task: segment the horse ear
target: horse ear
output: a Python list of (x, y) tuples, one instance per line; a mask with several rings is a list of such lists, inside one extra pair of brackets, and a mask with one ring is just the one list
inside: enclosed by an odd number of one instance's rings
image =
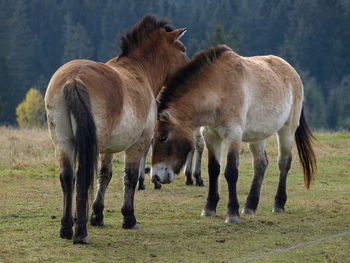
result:
[(165, 122), (169, 120), (169, 114), (166, 112), (162, 112), (158, 114), (158, 119), (159, 121), (163, 121)]
[(171, 32), (168, 32), (168, 37), (170, 42), (172, 43), (176, 41), (177, 40), (178, 40), (186, 33), (187, 29), (188, 28), (179, 28), (181, 29), (176, 29)]

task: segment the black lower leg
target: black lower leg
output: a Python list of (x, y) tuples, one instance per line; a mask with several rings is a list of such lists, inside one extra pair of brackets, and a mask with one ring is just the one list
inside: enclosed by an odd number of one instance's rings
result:
[(186, 178), (186, 185), (193, 185), (192, 172), (192, 164), (194, 152), (193, 150), (188, 154), (186, 162), (185, 174)]
[(103, 213), (104, 207), (104, 198), (106, 189), (111, 179), (112, 175), (112, 170), (108, 167), (102, 167), (100, 170), (98, 177), (98, 190), (97, 192), (95, 201), (93, 202), (92, 209), (92, 214), (90, 218), (90, 221), (91, 225), (96, 226), (103, 226), (104, 224), (104, 217)]
[(268, 162), (266, 157), (266, 153), (265, 152), (265, 157), (264, 159), (256, 160), (254, 162), (254, 176), (252, 184), (246, 201), (245, 208), (247, 211), (251, 211), (254, 212), (257, 208), (259, 202), (262, 183), (263, 183), (265, 172)]
[(138, 190), (145, 190), (144, 177), (144, 173), (141, 177), (141, 174), (138, 181)]
[(204, 186), (204, 184), (203, 180), (201, 176), (201, 164), (202, 154), (202, 150), (201, 152), (197, 151), (195, 167), (194, 177), (195, 177), (197, 187), (198, 186)]
[(121, 210), (123, 217), (123, 222), (122, 227), (125, 229), (130, 229), (135, 228), (136, 224), (137, 224), (136, 219), (134, 213), (134, 198), (135, 190), (137, 182), (139, 167), (137, 164), (128, 164), (125, 171), (124, 182), (124, 196), (123, 205)]
[(239, 217), (239, 206), (237, 194), (237, 190), (238, 170), (238, 157), (233, 153), (229, 153), (227, 157), (227, 163), (225, 171), (225, 176), (228, 186), (229, 197), (228, 201), (227, 214), (228, 218), (231, 217)]
[(219, 200), (218, 183), (218, 179), (220, 172), (220, 165), (213, 153), (208, 153), (208, 163), (209, 183), (209, 189), (207, 201), (205, 208), (205, 210), (215, 212), (216, 210), (217, 204)]
[(286, 185), (287, 175), (289, 171), (291, 164), (292, 159), (291, 156), (287, 158), (279, 160), (279, 170), (280, 168), (279, 182), (277, 192), (275, 197), (274, 212), (283, 212), (285, 207), (285, 204), (287, 200)]
[(64, 194), (63, 203), (63, 215), (61, 219), (61, 223), (60, 236), (61, 238), (70, 239), (71, 239), (73, 235), (73, 231), (72, 229), (73, 225), (72, 206), (73, 181), (73, 172), (70, 164), (69, 161), (65, 160), (64, 162), (63, 160), (63, 169), (60, 175), (60, 179), (63, 193)]
[(138, 189), (139, 190), (145, 190), (145, 183), (144, 185), (145, 175), (146, 171), (145, 170), (147, 154), (147, 151), (141, 161), (139, 170)]

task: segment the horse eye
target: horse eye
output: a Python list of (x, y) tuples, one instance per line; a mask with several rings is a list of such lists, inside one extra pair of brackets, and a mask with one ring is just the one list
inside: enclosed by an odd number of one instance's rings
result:
[(158, 136), (160, 137), (158, 138), (160, 142), (162, 142), (166, 141), (167, 137), (166, 135), (160, 135), (162, 136)]

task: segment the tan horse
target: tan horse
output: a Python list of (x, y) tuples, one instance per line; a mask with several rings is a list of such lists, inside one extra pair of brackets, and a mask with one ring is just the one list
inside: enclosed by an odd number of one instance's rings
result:
[(129, 229), (138, 226), (134, 214), (134, 193), (137, 182), (140, 162), (150, 144), (155, 129), (157, 107), (155, 98), (166, 81), (181, 66), (185, 65), (189, 60), (185, 53), (185, 47), (178, 39), (184, 33), (186, 29), (174, 29), (166, 20), (158, 20), (151, 16), (145, 16), (132, 30), (122, 37), (121, 54), (118, 58), (112, 59), (105, 64), (87, 60), (75, 60), (64, 65), (55, 72), (50, 81), (45, 98), (50, 134), (59, 157), (61, 172), (60, 176), (64, 197), (63, 216), (61, 222), (60, 237), (69, 239), (73, 237), (72, 194), (75, 183), (74, 168), (76, 157), (78, 164), (76, 179), (77, 196), (76, 201), (76, 217), (73, 243), (87, 243), (87, 202), (88, 190), (93, 180), (98, 153), (101, 153), (101, 169), (98, 176), (98, 190), (93, 206), (93, 211), (90, 221), (92, 225), (103, 225), (103, 214), (105, 190), (111, 178), (113, 153), (125, 151), (124, 199), (121, 211), (123, 215), (123, 228)]
[(278, 163), (280, 172), (278, 189), (275, 199), (273, 212), (283, 212), (287, 197), (286, 192), (286, 180), (292, 158), (291, 150), (294, 135), (303, 169), (305, 183), (308, 189), (316, 172), (316, 162), (311, 143), (312, 135), (305, 121), (302, 109), (303, 93), (303, 86), (300, 78), (294, 68), (281, 58), (273, 56), (241, 57), (226, 46), (222, 45), (197, 54), (191, 63), (180, 69), (159, 96), (159, 111), (157, 128), (153, 145), (152, 178), (163, 183), (170, 183), (179, 171), (186, 160), (187, 154), (193, 147), (194, 142), (193, 131), (201, 126), (205, 126), (203, 133), (208, 150), (209, 192), (207, 202), (202, 212), (202, 216), (212, 216), (216, 214), (216, 208), (219, 200), (218, 185), (218, 178), (220, 171), (221, 144), (225, 143), (227, 149), (225, 175), (228, 185), (229, 197), (226, 223), (239, 223), (239, 205), (237, 196), (236, 185), (238, 177), (239, 153), (241, 142), (249, 142), (249, 147), (253, 157), (254, 177), (243, 213), (250, 214), (254, 213), (258, 204), (261, 187), (268, 162), (265, 150), (265, 139), (277, 133), (279, 146), (279, 154)]

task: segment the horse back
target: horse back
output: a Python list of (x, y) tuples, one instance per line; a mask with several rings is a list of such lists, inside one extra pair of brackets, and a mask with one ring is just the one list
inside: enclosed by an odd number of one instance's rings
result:
[[(122, 81), (119, 75), (112, 69), (108, 66), (101, 63), (88, 60), (74, 60), (63, 65), (55, 72), (50, 81), (48, 87), (45, 97), (45, 101), (49, 116), (62, 115), (54, 112), (64, 112), (66, 108), (63, 94), (63, 90), (66, 84), (71, 82), (78, 81), (87, 89), (91, 103), (91, 108), (96, 124), (99, 141), (101, 143), (106, 140), (105, 137), (112, 132), (113, 129), (120, 121), (124, 102), (123, 97)], [(53, 117), (53, 122), (55, 122), (55, 118)]]
[(242, 57), (232, 52), (228, 52), (228, 54), (223, 56), (221, 72), (226, 72), (231, 71), (231, 74), (221, 73), (228, 76), (223, 84), (222, 92), (227, 95), (222, 96), (226, 102), (221, 104), (225, 107), (220, 107), (228, 114), (223, 114), (224, 118), (232, 120), (225, 122), (234, 123), (242, 129), (244, 141), (252, 141), (264, 139), (274, 134), (283, 127), (286, 123), (291, 122), (296, 126), (299, 118), (303, 96), (303, 87), (299, 76), (292, 66), (279, 57), (273, 56)]

